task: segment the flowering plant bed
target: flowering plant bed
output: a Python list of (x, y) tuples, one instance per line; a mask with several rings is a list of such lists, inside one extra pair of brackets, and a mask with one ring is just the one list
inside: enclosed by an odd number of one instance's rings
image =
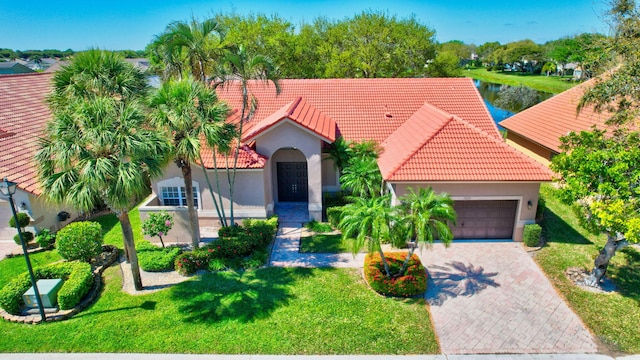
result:
[(410, 297), (425, 293), (427, 286), (427, 275), (425, 269), (417, 255), (413, 254), (410, 259), (406, 270), (403, 275), (396, 275), (402, 266), (407, 254), (406, 252), (391, 252), (385, 254), (392, 276), (391, 278), (387, 277), (384, 268), (380, 255), (377, 253), (368, 254), (365, 258), (364, 267), (364, 276), (370, 287), (375, 291), (384, 295), (403, 297)]

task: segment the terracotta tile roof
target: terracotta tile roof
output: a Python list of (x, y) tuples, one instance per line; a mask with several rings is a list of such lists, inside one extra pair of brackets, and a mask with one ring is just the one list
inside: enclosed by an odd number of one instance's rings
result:
[[(468, 121), (488, 133), (499, 136), (498, 130), (471, 79), (465, 78), (404, 78), (400, 79), (280, 79), (281, 93), (277, 96), (273, 85), (262, 82), (250, 82), (250, 91), (257, 98), (258, 108), (252, 119), (246, 126), (248, 131), (258, 123), (285, 107), (299, 97), (303, 98), (306, 103), (335, 121), (338, 127), (338, 134), (349, 140), (374, 140), (381, 143), (421, 107), (426, 102)], [(236, 82), (217, 89), (219, 98), (227, 101), (232, 108), (239, 111), (242, 103), (240, 85)]]
[(584, 130), (588, 130), (594, 125), (601, 129), (608, 128), (604, 123), (611, 115), (607, 113), (598, 113), (590, 106), (583, 108), (578, 114), (577, 106), (581, 97), (588, 88), (594, 85), (596, 79), (593, 79), (556, 95), (549, 99), (519, 113), (499, 123), (509, 131), (518, 134), (555, 152), (560, 153), (560, 137), (565, 135), (572, 131), (577, 132)]
[(552, 174), (547, 168), (507, 145), (503, 140), (463, 119), (443, 111), (429, 104), (425, 104), (417, 112), (392, 134), (387, 139), (383, 144), (384, 150), (379, 159), (378, 163), (384, 179), (388, 181), (551, 181)]
[[(238, 158), (237, 167), (239, 169), (255, 169), (264, 168), (268, 157), (265, 156), (258, 153), (247, 145), (243, 145), (240, 149)], [(228, 160), (229, 167), (232, 167), (233, 161), (233, 152), (228, 158), (223, 154), (217, 152), (215, 162), (211, 148), (205, 146), (201, 153), (204, 164), (206, 168), (211, 169), (215, 168), (216, 164), (219, 169), (225, 168)]]
[(330, 118), (310, 104), (303, 97), (298, 97), (272, 114), (263, 119), (258, 122), (253, 121), (253, 126), (249, 127), (243, 136), (243, 141), (247, 141), (253, 139), (257, 136), (280, 122), (288, 119), (318, 135), (326, 141), (332, 143), (336, 138), (336, 123)]
[(38, 148), (38, 139), (41, 135), (47, 121), (52, 117), (45, 100), (50, 90), (50, 82), (53, 74), (39, 74), (9, 75), (0, 77), (0, 128), (2, 132), (0, 136), (0, 179), (6, 177), (10, 180), (17, 182), (20, 188), (38, 195), (41, 191), (37, 183), (35, 165), (33, 158)]

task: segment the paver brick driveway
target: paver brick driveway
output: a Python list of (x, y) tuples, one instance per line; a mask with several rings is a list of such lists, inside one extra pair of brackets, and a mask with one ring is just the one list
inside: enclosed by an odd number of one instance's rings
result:
[(518, 242), (457, 242), (445, 249), (442, 244), (435, 244), (431, 250), (426, 249), (418, 254), (430, 273), (429, 286), (426, 296), (444, 354), (521, 353), (593, 353), (598, 350), (591, 334), (559, 295), (537, 265)]

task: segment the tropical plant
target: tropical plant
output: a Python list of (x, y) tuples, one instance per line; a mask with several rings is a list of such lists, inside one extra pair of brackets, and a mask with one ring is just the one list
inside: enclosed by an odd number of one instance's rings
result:
[(56, 238), (56, 234), (51, 232), (51, 230), (47, 228), (44, 228), (38, 233), (36, 237), (36, 241), (39, 245), (40, 247), (45, 248), (49, 246), (54, 243)]
[(381, 247), (381, 243), (391, 241), (392, 232), (391, 225), (396, 220), (395, 215), (390, 206), (390, 194), (378, 197), (362, 197), (356, 196), (352, 198), (353, 202), (342, 207), (340, 219), (338, 227), (342, 232), (343, 240), (352, 239), (352, 250), (354, 254), (366, 247), (369, 252), (379, 252), (386, 276), (391, 279), (392, 275), (388, 263), (385, 258)]
[(211, 18), (200, 22), (196, 18), (192, 18), (190, 22), (176, 21), (169, 24), (161, 34), (156, 36), (148, 48), (153, 66), (160, 69), (165, 79), (173, 78), (182, 79), (186, 70), (197, 80), (204, 83), (212, 72), (217, 60), (223, 55), (223, 47), (222, 43), (224, 33), (218, 22)]
[(341, 171), (346, 167), (350, 160), (353, 152), (350, 143), (340, 136), (330, 145), (328, 151), (329, 157), (333, 162), (335, 168)]
[(141, 290), (142, 286), (134, 243), (133, 233), (128, 212), (149, 189), (148, 179), (161, 175), (167, 162), (169, 151), (168, 143), (161, 133), (149, 127), (140, 101), (147, 87), (145, 78), (139, 71), (112, 52), (97, 50), (91, 50), (76, 55), (71, 63), (54, 74), (53, 81), (53, 92), (49, 99), (53, 119), (47, 124), (36, 155), (38, 178), (47, 198), (56, 203), (65, 203), (84, 211), (90, 211), (103, 202), (116, 213), (121, 224), (126, 256), (131, 265), (135, 288)]
[[(233, 126), (224, 122), (229, 108), (224, 104), (219, 102), (215, 91), (202, 83), (190, 77), (179, 81), (171, 80), (164, 82), (160, 88), (152, 94), (149, 100), (149, 105), (152, 110), (151, 116), (153, 124), (167, 133), (171, 140), (171, 153), (176, 164), (181, 170), (183, 177), (185, 189), (186, 203), (189, 213), (192, 247), (197, 248), (200, 240), (198, 219), (193, 195), (192, 164), (199, 161), (212, 194), (214, 193), (201, 157), (203, 146), (203, 139), (211, 149), (227, 149), (233, 134)], [(213, 200), (220, 219), (225, 219), (223, 210), (214, 195)], [(216, 180), (218, 178), (216, 168)], [(216, 157), (214, 152), (214, 162)]]
[(272, 61), (268, 57), (261, 55), (253, 55), (248, 53), (243, 45), (239, 45), (226, 52), (221, 64), (218, 68), (216, 79), (219, 79), (218, 87), (231, 86), (235, 87), (239, 83), (242, 94), (242, 104), (235, 145), (233, 152), (233, 162), (230, 167), (227, 159), (227, 174), (229, 186), (230, 214), (230, 218), (231, 224), (234, 224), (234, 188), (236, 176), (239, 153), (242, 146), (241, 142), (244, 123), (250, 120), (257, 108), (257, 99), (251, 94), (249, 86), (249, 81), (256, 80), (273, 84), (277, 95), (281, 92), (278, 80), (278, 72)]
[(166, 235), (171, 229), (173, 225), (173, 215), (170, 214), (164, 211), (157, 213), (153, 212), (149, 213), (149, 217), (143, 222), (142, 226), (143, 234), (150, 236), (158, 236), (164, 249), (165, 245), (162, 236)]
[(344, 169), (340, 179), (340, 183), (342, 187), (351, 191), (354, 196), (361, 197), (376, 197), (381, 195), (383, 188), (383, 180), (377, 162), (376, 158), (368, 156), (354, 156)]
[(417, 246), (422, 247), (426, 244), (432, 244), (436, 239), (448, 246), (453, 239), (453, 233), (450, 226), (455, 225), (456, 215), (453, 205), (453, 201), (447, 193), (437, 194), (430, 188), (421, 188), (416, 192), (413, 188), (409, 188), (409, 193), (401, 198), (397, 216), (398, 220), (394, 227), (395, 231), (403, 235), (393, 238), (397, 241), (401, 241), (396, 246), (406, 245), (407, 240), (412, 243), (409, 247), (409, 251), (401, 268), (398, 274), (404, 274), (410, 259), (414, 252)]

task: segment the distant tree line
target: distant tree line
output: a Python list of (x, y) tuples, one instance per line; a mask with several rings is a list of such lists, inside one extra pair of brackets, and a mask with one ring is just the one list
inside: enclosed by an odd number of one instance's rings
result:
[[(37, 61), (44, 58), (66, 59), (74, 55), (76, 52), (70, 48), (63, 51), (55, 49), (33, 50), (24, 50), (24, 51), (5, 48), (0, 48), (0, 61), (9, 61), (19, 59), (27, 61)], [(120, 54), (126, 58), (138, 58), (145, 57), (145, 50), (119, 50), (115, 52)]]

